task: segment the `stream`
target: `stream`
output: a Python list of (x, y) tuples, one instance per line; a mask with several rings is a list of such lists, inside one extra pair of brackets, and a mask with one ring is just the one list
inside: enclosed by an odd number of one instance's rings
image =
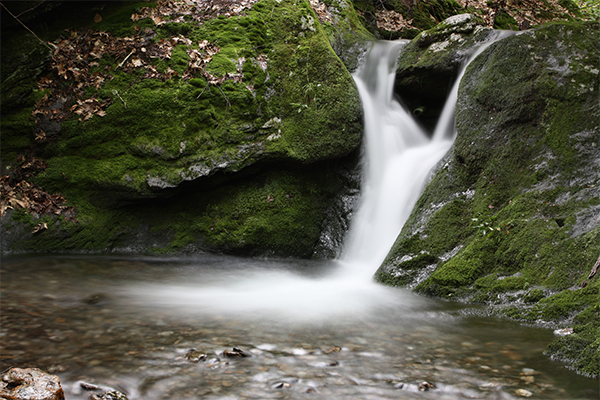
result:
[[(82, 389), (81, 382), (114, 388), (127, 394), (130, 399), (392, 399), (404, 398), (437, 399), (501, 399), (520, 398), (519, 393), (531, 393), (534, 399), (598, 399), (598, 380), (582, 377), (542, 355), (545, 347), (554, 337), (552, 330), (526, 326), (485, 316), (485, 309), (419, 297), (406, 290), (381, 286), (368, 281), (331, 285), (329, 281), (340, 279), (338, 261), (246, 259), (211, 255), (177, 258), (118, 256), (5, 256), (1, 271), (2, 371), (11, 366), (37, 367), (60, 376), (67, 400), (89, 399), (91, 392)], [(226, 357), (236, 347), (251, 357)], [(296, 288), (284, 286), (287, 279), (296, 282)], [(434, 386), (422, 392), (423, 382)], [(277, 295), (285, 300), (272, 302)]]

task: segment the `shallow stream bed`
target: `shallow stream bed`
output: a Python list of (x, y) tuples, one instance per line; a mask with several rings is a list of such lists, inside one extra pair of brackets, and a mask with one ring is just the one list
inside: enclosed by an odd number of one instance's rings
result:
[(78, 256), (15, 256), (2, 259), (1, 278), (1, 367), (37, 367), (60, 376), (67, 400), (89, 399), (92, 392), (82, 389), (81, 382), (111, 387), (127, 394), (130, 399), (434, 399), (504, 399), (529, 397), (535, 399), (598, 399), (598, 380), (582, 377), (542, 355), (547, 344), (554, 338), (553, 331), (483, 316), (472, 307), (422, 298), (404, 290), (380, 286), (362, 278), (353, 279), (339, 262), (323, 261), (242, 259), (222, 256), (198, 256), (186, 258), (153, 258)]

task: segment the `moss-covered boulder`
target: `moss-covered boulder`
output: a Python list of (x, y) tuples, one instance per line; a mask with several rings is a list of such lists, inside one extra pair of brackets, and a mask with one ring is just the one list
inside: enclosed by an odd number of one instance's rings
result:
[(476, 48), (489, 39), (493, 32), (491, 28), (485, 27), (483, 21), (472, 14), (460, 14), (448, 18), (434, 28), (422, 32), (409, 43), (405, 47), (399, 60), (396, 74), (394, 91), (405, 105), (426, 128), (433, 130), (444, 105), (447, 96), (459, 72), (466, 61)]
[(409, 286), (424, 294), (494, 305), (506, 316), (531, 322), (546, 321), (556, 325), (580, 325), (575, 334), (564, 337), (549, 350), (556, 358), (580, 360), (573, 366), (587, 375), (598, 375), (597, 319), (589, 318), (585, 323), (572, 320), (576, 315), (596, 315), (600, 286), (597, 276), (587, 281), (585, 289), (581, 287), (600, 253), (600, 105), (600, 26), (596, 23), (552, 23), (530, 31), (498, 41), (476, 58), (469, 66), (461, 83), (456, 111), (457, 139), (423, 194), (388, 257), (376, 274), (377, 280), (388, 284)]
[[(325, 3), (294, 0), (265, 0), (219, 3), (204, 7), (183, 1), (133, 2), (98, 2), (93, 10), (78, 3), (55, 7), (52, 11), (65, 13), (47, 27), (48, 14), (30, 22), (31, 30), (45, 32), (42, 44), (19, 25), (3, 33), (2, 140), (3, 175), (16, 179), (15, 173), (34, 160), (40, 171), (28, 181), (49, 193), (60, 193), (74, 210), (67, 218), (48, 215), (26, 205), (35, 202), (5, 180), (11, 194), (3, 193), (3, 225), (7, 234), (2, 248), (13, 251), (133, 249), (163, 251), (201, 249), (239, 253), (311, 256), (317, 247), (325, 219), (334, 211), (346, 215), (348, 210), (331, 211), (336, 197), (350, 190), (335, 182), (344, 182), (362, 138), (362, 110), (358, 93), (348, 69), (335, 53), (332, 42), (339, 51), (363, 48), (370, 35), (361, 27), (352, 5), (342, 0)], [(31, 232), (42, 223), (46, 228), (24, 238), (12, 233), (23, 230)]]

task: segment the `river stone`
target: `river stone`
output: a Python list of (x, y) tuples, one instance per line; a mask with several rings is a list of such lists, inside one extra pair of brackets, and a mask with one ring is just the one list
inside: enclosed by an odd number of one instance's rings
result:
[(65, 400), (64, 393), (60, 383), (60, 379), (57, 376), (46, 373), (37, 368), (12, 368), (4, 375), (0, 384), (0, 398), (8, 400)]

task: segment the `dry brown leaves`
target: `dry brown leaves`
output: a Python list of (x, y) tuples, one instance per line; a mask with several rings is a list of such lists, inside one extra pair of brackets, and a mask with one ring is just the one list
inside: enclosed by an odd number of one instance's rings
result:
[[(13, 172), (14, 176), (4, 175), (0, 177), (0, 217), (4, 216), (8, 209), (23, 209), (31, 213), (35, 213), (38, 215), (63, 215), (65, 219), (74, 222), (78, 222), (74, 217), (74, 209), (65, 205), (66, 199), (59, 195), (51, 195), (36, 185), (28, 183), (25, 179), (32, 176), (37, 171), (42, 170), (47, 166), (40, 159), (32, 158), (17, 168)], [(34, 233), (44, 228), (38, 225)]]
[(395, 11), (391, 10), (387, 10), (378, 10), (375, 15), (377, 23), (378, 28), (387, 30), (388, 31), (399, 31), (405, 29), (409, 29), (414, 28), (412, 25), (412, 20), (406, 20), (403, 15)]
[(332, 23), (332, 21), (331, 14), (328, 12), (327, 7), (324, 3), (322, 3), (318, 0), (310, 0), (310, 5), (311, 7), (317, 15), (321, 23), (327, 22)]
[(549, 9), (560, 10), (563, 12), (571, 14), (568, 10), (564, 8), (555, 0), (508, 0), (493, 2), (491, 7), (489, 1), (483, 0), (457, 0), (462, 7), (472, 7), (484, 11), (481, 16), (487, 26), (492, 27), (494, 26), (496, 14), (501, 11), (510, 15), (515, 19), (520, 29), (527, 29), (533, 25), (538, 25), (552, 20), (552, 18), (544, 18), (543, 15), (549, 15), (541, 12)]
[[(108, 80), (113, 79), (110, 72), (117, 69), (128, 72), (138, 69), (144, 69), (145, 73), (142, 78), (149, 78), (165, 80), (171, 79), (177, 73), (169, 68), (161, 74), (151, 63), (151, 59), (170, 59), (174, 47), (179, 44), (191, 45), (191, 41), (180, 35), (169, 40), (163, 39), (155, 43), (152, 39), (157, 35), (152, 30), (146, 29), (140, 36), (119, 38), (105, 32), (93, 31), (73, 31), (53, 44), (55, 48), (51, 66), (56, 76), (49, 75), (41, 78), (38, 84), (40, 90), (48, 89), (51, 94), (47, 94), (37, 102), (31, 114), (37, 118), (46, 117), (59, 122), (66, 120), (73, 113), (79, 115), (81, 120), (87, 120), (94, 116), (106, 116), (106, 108), (114, 101), (110, 99), (85, 98), (84, 90), (89, 87), (99, 88)], [(106, 66), (100, 70), (99, 60), (106, 54), (121, 62), (115, 67)], [(41, 141), (46, 139), (45, 133), (39, 128), (36, 132), (36, 140)]]
[(250, 7), (259, 0), (189, 0), (185, 1), (165, 0), (159, 0), (156, 7), (152, 8), (146, 7), (142, 8), (139, 13), (133, 14), (131, 18), (133, 22), (146, 18), (151, 18), (156, 25), (159, 26), (165, 23), (177, 23), (184, 22), (186, 15), (188, 20), (201, 23), (205, 20), (219, 16), (227, 16), (238, 15)]
[[(99, 88), (108, 80), (113, 79), (110, 72), (117, 69), (127, 72), (135, 70), (144, 70), (143, 80), (147, 78), (167, 80), (178, 74), (170, 68), (161, 73), (152, 64), (151, 59), (169, 59), (175, 46), (182, 44), (191, 47), (193, 42), (182, 35), (154, 42), (156, 34), (153, 30), (134, 27), (139, 33), (134, 37), (115, 37), (105, 32), (88, 30), (82, 31), (67, 31), (70, 33), (53, 43), (52, 69), (55, 73), (55, 77), (49, 76), (41, 78), (38, 84), (40, 90), (49, 89), (50, 93), (38, 101), (32, 113), (37, 119), (44, 117), (60, 122), (65, 120), (73, 113), (79, 115), (82, 122), (94, 116), (106, 116), (106, 108), (114, 101), (110, 99), (85, 98), (84, 90), (90, 87)], [(184, 22), (184, 18), (198, 22), (221, 15), (229, 16), (239, 14), (244, 10), (251, 7), (257, 0), (190, 0), (184, 1), (160, 0), (155, 8), (142, 8), (139, 14), (134, 14), (130, 17), (134, 22), (146, 18), (151, 18), (157, 26), (170, 22)], [(227, 80), (241, 83), (242, 73), (229, 73), (222, 77), (217, 77), (206, 71), (206, 66), (220, 50), (217, 46), (206, 41), (198, 43), (198, 48), (187, 50), (190, 59), (187, 70), (181, 78), (189, 79), (199, 74), (207, 79), (210, 85), (220, 84)], [(100, 61), (106, 54), (119, 61), (115, 69), (109, 66), (100, 69)], [(46, 133), (39, 128), (35, 133), (37, 142), (47, 140)], [(265, 70), (266, 60), (258, 60), (261, 67)]]

